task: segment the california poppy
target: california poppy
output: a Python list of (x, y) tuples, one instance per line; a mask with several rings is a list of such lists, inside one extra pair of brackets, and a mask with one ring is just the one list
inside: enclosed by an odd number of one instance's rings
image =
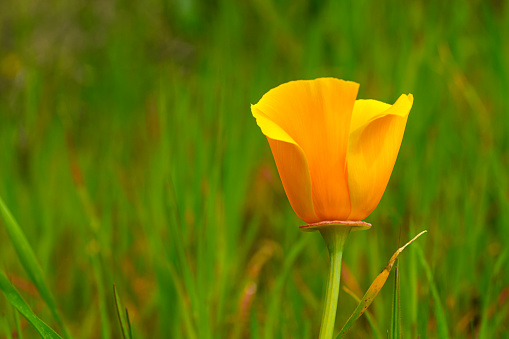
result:
[(392, 105), (374, 100), (356, 100), (359, 84), (334, 78), (320, 78), (313, 80), (292, 81), (281, 85), (267, 92), (256, 105), (251, 106), (252, 113), (262, 131), (268, 140), (287, 196), (296, 214), (304, 221), (309, 224), (327, 221), (360, 221), (368, 217), (378, 204), (384, 192), (393, 169), (403, 136), (409, 112), (413, 102), (413, 95), (403, 95)]

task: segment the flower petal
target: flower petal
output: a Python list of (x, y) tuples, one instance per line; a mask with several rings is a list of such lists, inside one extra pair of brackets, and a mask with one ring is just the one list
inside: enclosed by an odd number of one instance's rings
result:
[(361, 126), (365, 125), (374, 118), (377, 117), (391, 107), (391, 105), (386, 103), (381, 102), (376, 100), (366, 99), (360, 99), (356, 100), (351, 120), (350, 130), (350, 134), (357, 130)]
[(266, 135), (270, 145), (283, 186), (292, 207), (296, 214), (304, 221), (308, 223), (315, 223), (319, 220), (315, 213), (313, 205), (312, 196), (311, 180), (309, 172), (307, 160), (302, 150), (289, 135), (254, 106), (251, 106), (253, 115), (262, 131)]
[(269, 143), (286, 193), (291, 205), (295, 212), (301, 219), (307, 223), (314, 223), (320, 220), (316, 215), (313, 207), (311, 181), (307, 162), (304, 153), (298, 145), (268, 138)]
[(345, 220), (350, 213), (350, 202), (346, 172), (346, 157), (352, 111), (359, 85), (357, 83), (331, 78), (321, 78), (316, 80), (306, 81), (293, 81), (279, 86), (266, 93), (255, 107), (296, 142), (305, 155), (311, 178), (313, 203), (315, 212), (320, 220)]
[(393, 106), (372, 100), (357, 100), (354, 107), (348, 153), (348, 180), (351, 203), (351, 213), (347, 220), (363, 220), (376, 208), (384, 192), (393, 169), (403, 136), (409, 112), (413, 103), (413, 95), (401, 95)]

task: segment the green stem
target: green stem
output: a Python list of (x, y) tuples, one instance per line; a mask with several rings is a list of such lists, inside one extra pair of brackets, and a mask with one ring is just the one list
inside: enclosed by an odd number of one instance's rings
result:
[(344, 245), (350, 231), (350, 227), (341, 226), (339, 227), (324, 227), (320, 231), (328, 248), (330, 259), (330, 268), (324, 307), (319, 338), (322, 339), (329, 339), (333, 338), (334, 327), (335, 323), (340, 283), (341, 264)]

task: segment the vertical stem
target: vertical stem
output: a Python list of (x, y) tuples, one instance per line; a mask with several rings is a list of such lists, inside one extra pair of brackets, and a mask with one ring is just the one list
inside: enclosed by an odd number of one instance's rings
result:
[(338, 299), (340, 283), (341, 263), (344, 244), (347, 238), (351, 228), (349, 227), (339, 226), (341, 227), (327, 227), (320, 230), (323, 237), (328, 248), (330, 259), (330, 263), (329, 280), (328, 280), (323, 313), (319, 338), (322, 339), (329, 339), (333, 338), (334, 327), (335, 323)]

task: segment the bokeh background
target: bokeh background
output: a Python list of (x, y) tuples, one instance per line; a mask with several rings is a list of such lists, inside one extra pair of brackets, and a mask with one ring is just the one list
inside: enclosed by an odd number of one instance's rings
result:
[[(121, 1), (107, 0), (77, 1), (1, 0), (0, 6), (0, 195), (22, 228), (36, 254), (69, 332), (76, 338), (120, 338), (112, 287), (114, 282), (129, 313), (135, 338), (317, 338), (328, 267), (327, 251), (320, 236), (299, 231), (300, 220), (294, 214), (284, 192), (266, 140), (251, 115), (250, 108), (267, 90), (290, 80), (331, 76), (360, 82), (359, 98), (370, 98), (392, 103), (403, 93), (412, 93), (415, 99), (396, 166), (383, 199), (368, 220), (374, 228), (350, 235), (345, 251), (342, 282), (361, 297), (398, 247), (424, 228), (429, 231), (399, 257), (402, 333), (409, 338), (507, 338), (509, 329), (509, 178), (509, 3), (505, 1), (323, 1), (282, 0), (210, 1), (174, 0)], [(38, 315), (61, 334), (60, 328), (23, 269), (2, 221), (0, 221), (0, 270), (6, 274)], [(369, 310), (383, 337), (391, 325), (394, 272)], [(14, 310), (2, 295), (0, 299), (0, 339), (16, 331)], [(342, 326), (357, 304), (352, 297), (341, 291), (337, 327)], [(353, 338), (374, 337), (371, 327), (362, 317), (347, 336)], [(37, 337), (36, 333), (22, 318), (23, 338)]]

